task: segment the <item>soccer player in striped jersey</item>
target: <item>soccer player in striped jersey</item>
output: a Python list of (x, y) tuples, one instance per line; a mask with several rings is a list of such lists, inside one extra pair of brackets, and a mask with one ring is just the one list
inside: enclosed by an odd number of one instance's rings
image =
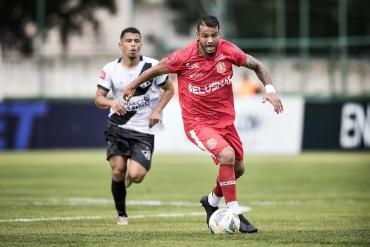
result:
[[(140, 31), (132, 26), (123, 30), (120, 36), (119, 47), (122, 53), (122, 57), (106, 64), (100, 72), (95, 99), (95, 103), (98, 108), (105, 109), (110, 108), (107, 127), (105, 134), (105, 138), (107, 142), (107, 159), (111, 167), (112, 173), (112, 178), (111, 187), (116, 209), (118, 214), (118, 225), (128, 225), (128, 216), (126, 210), (126, 188), (131, 182), (138, 183), (142, 182), (144, 178), (151, 166), (152, 155), (154, 148), (154, 126), (161, 121), (161, 112), (173, 95), (174, 91), (172, 83), (169, 79), (168, 75), (164, 74), (146, 81), (138, 88), (132, 98), (129, 102), (125, 102), (122, 97), (122, 90), (134, 79), (148, 69), (158, 64), (158, 61), (152, 58), (141, 55), (142, 42)], [(113, 99), (107, 98), (109, 91), (113, 93)]]
[(260, 61), (244, 52), (231, 42), (220, 38), (219, 23), (215, 16), (202, 16), (198, 21), (196, 34), (197, 40), (182, 49), (169, 54), (158, 64), (145, 72), (128, 85), (124, 91), (123, 96), (127, 101), (134, 94), (138, 86), (149, 79), (165, 73), (176, 73), (178, 78), (178, 89), (184, 127), (188, 139), (200, 148), (210, 154), (219, 169), (215, 185), (212, 192), (207, 196), (203, 196), (200, 201), (206, 212), (207, 216), (206, 220), (208, 224), (211, 214), (218, 209), (219, 200), (224, 197), (227, 207), (240, 217), (240, 233), (253, 233), (259, 230), (243, 216), (237, 201), (236, 186), (236, 181), (245, 171), (243, 159), (244, 153), (242, 144), (234, 125), (235, 113), (231, 78), (233, 73), (232, 65), (241, 66), (254, 70), (260, 80), (265, 86), (266, 93), (263, 98), (263, 102), (267, 101), (271, 103), (276, 113), (280, 113), (284, 110), (280, 99), (272, 85), (271, 77)]

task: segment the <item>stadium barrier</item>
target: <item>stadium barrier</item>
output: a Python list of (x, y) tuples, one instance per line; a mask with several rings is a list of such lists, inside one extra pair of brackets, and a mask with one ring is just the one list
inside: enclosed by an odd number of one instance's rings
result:
[(87, 148), (100, 147), (104, 146), (103, 132), (106, 124), (106, 119), (107, 111), (97, 109), (92, 101), (73, 101), (65, 100), (55, 101), (33, 100), (18, 100), (14, 101), (5, 101), (0, 104), (0, 149), (20, 150), (31, 149), (71, 148)]
[(302, 149), (307, 150), (370, 150), (370, 98), (365, 98), (363, 99), (334, 99), (317, 101), (319, 100), (306, 100), (305, 104), (305, 108), (303, 132), (303, 138)]
[[(284, 105), (284, 113), (280, 115), (274, 113), (270, 103), (262, 104), (262, 96), (248, 96), (235, 98), (236, 118), (235, 122), (247, 154), (293, 154), (298, 153), (302, 150), (370, 150), (370, 99), (306, 100), (301, 97), (287, 96), (282, 98)], [(0, 150), (18, 150), (68, 148), (101, 148), (105, 146), (103, 133), (106, 125), (108, 110), (101, 110), (96, 108), (92, 100), (71, 101), (67, 100), (6, 100), (0, 103)], [(200, 153), (199, 149), (192, 144), (186, 139), (182, 124), (179, 103), (174, 99), (166, 107), (163, 120), (163, 124), (156, 126), (156, 152), (163, 153)]]

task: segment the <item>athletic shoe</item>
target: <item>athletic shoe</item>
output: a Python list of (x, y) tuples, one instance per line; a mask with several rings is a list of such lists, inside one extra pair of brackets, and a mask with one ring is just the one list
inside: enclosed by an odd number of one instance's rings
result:
[(212, 214), (217, 210), (218, 210), (218, 207), (214, 207), (209, 204), (208, 199), (208, 195), (204, 196), (200, 199), (200, 202), (204, 208), (206, 212), (207, 217), (206, 218), (206, 222), (208, 226), (209, 224), (209, 220)]
[(126, 188), (130, 187), (131, 183), (132, 183), (131, 178), (128, 171), (126, 171), (125, 176), (125, 181), (124, 179), (125, 186)]
[(117, 224), (120, 225), (128, 225), (128, 217), (122, 216), (118, 216)]
[(239, 231), (242, 233), (256, 233), (258, 230), (255, 226), (250, 223), (242, 214), (239, 214), (238, 216), (240, 220), (240, 227)]

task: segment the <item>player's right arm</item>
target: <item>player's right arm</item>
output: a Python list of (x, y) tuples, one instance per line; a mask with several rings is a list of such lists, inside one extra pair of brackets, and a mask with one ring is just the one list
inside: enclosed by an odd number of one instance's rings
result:
[(135, 91), (136, 88), (144, 82), (152, 79), (156, 77), (161, 75), (170, 73), (164, 61), (162, 60), (156, 65), (149, 69), (145, 71), (138, 77), (129, 84), (123, 91), (123, 98), (127, 101), (134, 95)]
[(125, 114), (126, 112), (125, 108), (123, 106), (122, 102), (121, 102), (118, 100), (111, 100), (107, 98), (107, 97), (109, 90), (104, 89), (98, 86), (96, 91), (95, 100), (95, 104), (98, 108), (103, 109), (113, 108), (111, 109), (120, 116)]
[(263, 104), (267, 101), (271, 103), (273, 105), (275, 112), (279, 114), (283, 112), (283, 106), (280, 99), (278, 95), (273, 88), (272, 83), (271, 77), (269, 73), (262, 63), (257, 59), (250, 55), (246, 55), (246, 62), (243, 66), (247, 68), (252, 69), (256, 74), (259, 79), (264, 85), (267, 90), (268, 86), (273, 89), (273, 91), (267, 92), (263, 98)]
[(100, 72), (97, 83), (97, 88), (95, 98), (95, 104), (98, 108), (102, 109), (106, 109), (111, 108), (114, 112), (120, 116), (125, 114), (126, 112), (125, 108), (123, 106), (122, 102), (119, 101), (121, 100), (112, 100), (107, 97), (109, 92), (113, 87), (113, 83), (110, 72), (112, 68), (111, 65), (116, 63), (116, 61), (106, 64), (104, 67)]

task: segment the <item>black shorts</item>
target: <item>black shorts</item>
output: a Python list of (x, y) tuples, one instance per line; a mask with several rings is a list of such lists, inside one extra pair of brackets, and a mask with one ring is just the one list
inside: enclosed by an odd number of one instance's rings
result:
[(116, 155), (124, 156), (129, 159), (134, 160), (142, 165), (148, 172), (151, 166), (152, 154), (154, 150), (154, 135), (140, 132), (119, 127), (116, 124), (108, 123), (105, 133), (105, 137), (107, 144), (107, 160), (109, 160), (111, 156)]

